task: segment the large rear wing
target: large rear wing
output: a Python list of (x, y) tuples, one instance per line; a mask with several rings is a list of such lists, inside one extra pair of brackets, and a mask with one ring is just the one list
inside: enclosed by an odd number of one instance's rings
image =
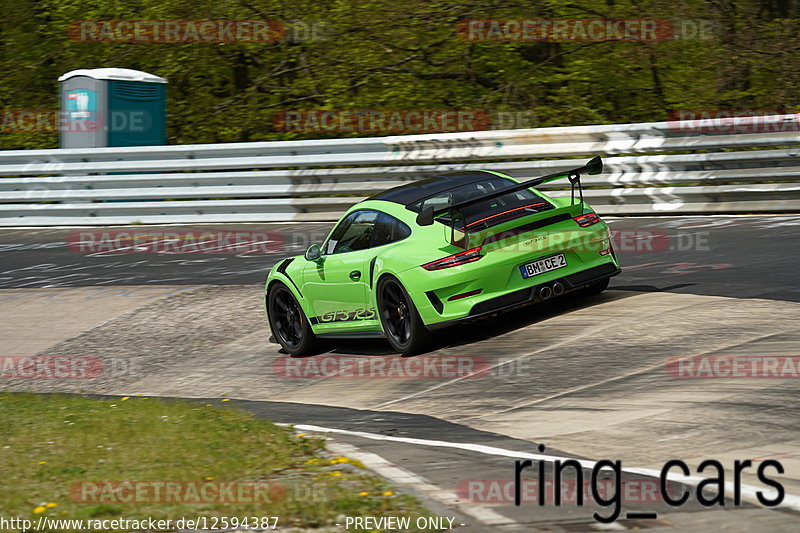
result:
[[(582, 174), (596, 175), (601, 173), (603, 169), (602, 159), (598, 156), (590, 160), (586, 165), (569, 170), (546, 175), (519, 183), (473, 199), (437, 208), (431, 207), (421, 210), (416, 219), (417, 224), (424, 226), (433, 224), (435, 218), (446, 213), (450, 213), (452, 222), (451, 227), (455, 232), (455, 222), (459, 215), (460, 209), (517, 191), (533, 187), (562, 178), (568, 178), (571, 185), (571, 203), (575, 203), (575, 190), (577, 186), (581, 203), (583, 200), (582, 187), (580, 180)], [(451, 243), (453, 238), (451, 234)]]

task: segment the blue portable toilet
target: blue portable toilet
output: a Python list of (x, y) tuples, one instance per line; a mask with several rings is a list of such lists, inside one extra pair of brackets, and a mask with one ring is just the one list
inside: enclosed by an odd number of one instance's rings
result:
[(110, 147), (166, 145), (166, 79), (141, 71), (121, 68), (75, 69), (61, 76), (57, 79), (61, 84), (60, 102), (62, 111), (60, 133), (60, 148)]

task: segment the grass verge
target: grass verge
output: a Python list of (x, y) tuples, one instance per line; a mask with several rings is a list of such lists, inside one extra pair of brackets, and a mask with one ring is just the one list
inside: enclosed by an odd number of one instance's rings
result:
[[(326, 454), (323, 439), (299, 434), (220, 402), (214, 404), (136, 397), (109, 400), (72, 396), (46, 396), (0, 393), (0, 517), (17, 517), (37, 522), (39, 518), (97, 520), (105, 519), (156, 520), (205, 517), (223, 529), (220, 517), (241, 519), (245, 517), (278, 517), (278, 528), (297, 527), (319, 528), (341, 522), (345, 516), (396, 516), (416, 518), (429, 515), (412, 496), (397, 493), (384, 480), (370, 474), (356, 461)], [(78, 529), (61, 526), (60, 531)], [(110, 530), (134, 529), (127, 526)]]

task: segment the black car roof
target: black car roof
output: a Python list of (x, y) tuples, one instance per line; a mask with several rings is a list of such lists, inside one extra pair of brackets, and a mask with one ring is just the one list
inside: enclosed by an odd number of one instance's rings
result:
[(464, 171), (449, 173), (420, 180), (386, 190), (370, 197), (369, 200), (382, 200), (407, 205), (429, 197), (443, 191), (449, 190), (460, 185), (468, 184), (484, 180), (488, 177), (502, 177), (491, 172), (485, 171)]

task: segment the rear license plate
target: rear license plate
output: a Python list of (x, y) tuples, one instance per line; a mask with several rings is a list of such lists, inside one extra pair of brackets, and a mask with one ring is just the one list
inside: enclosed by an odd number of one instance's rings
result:
[(521, 271), (523, 278), (528, 278), (547, 272), (568, 266), (564, 254), (559, 254), (554, 256), (553, 256), (522, 265), (519, 267)]

